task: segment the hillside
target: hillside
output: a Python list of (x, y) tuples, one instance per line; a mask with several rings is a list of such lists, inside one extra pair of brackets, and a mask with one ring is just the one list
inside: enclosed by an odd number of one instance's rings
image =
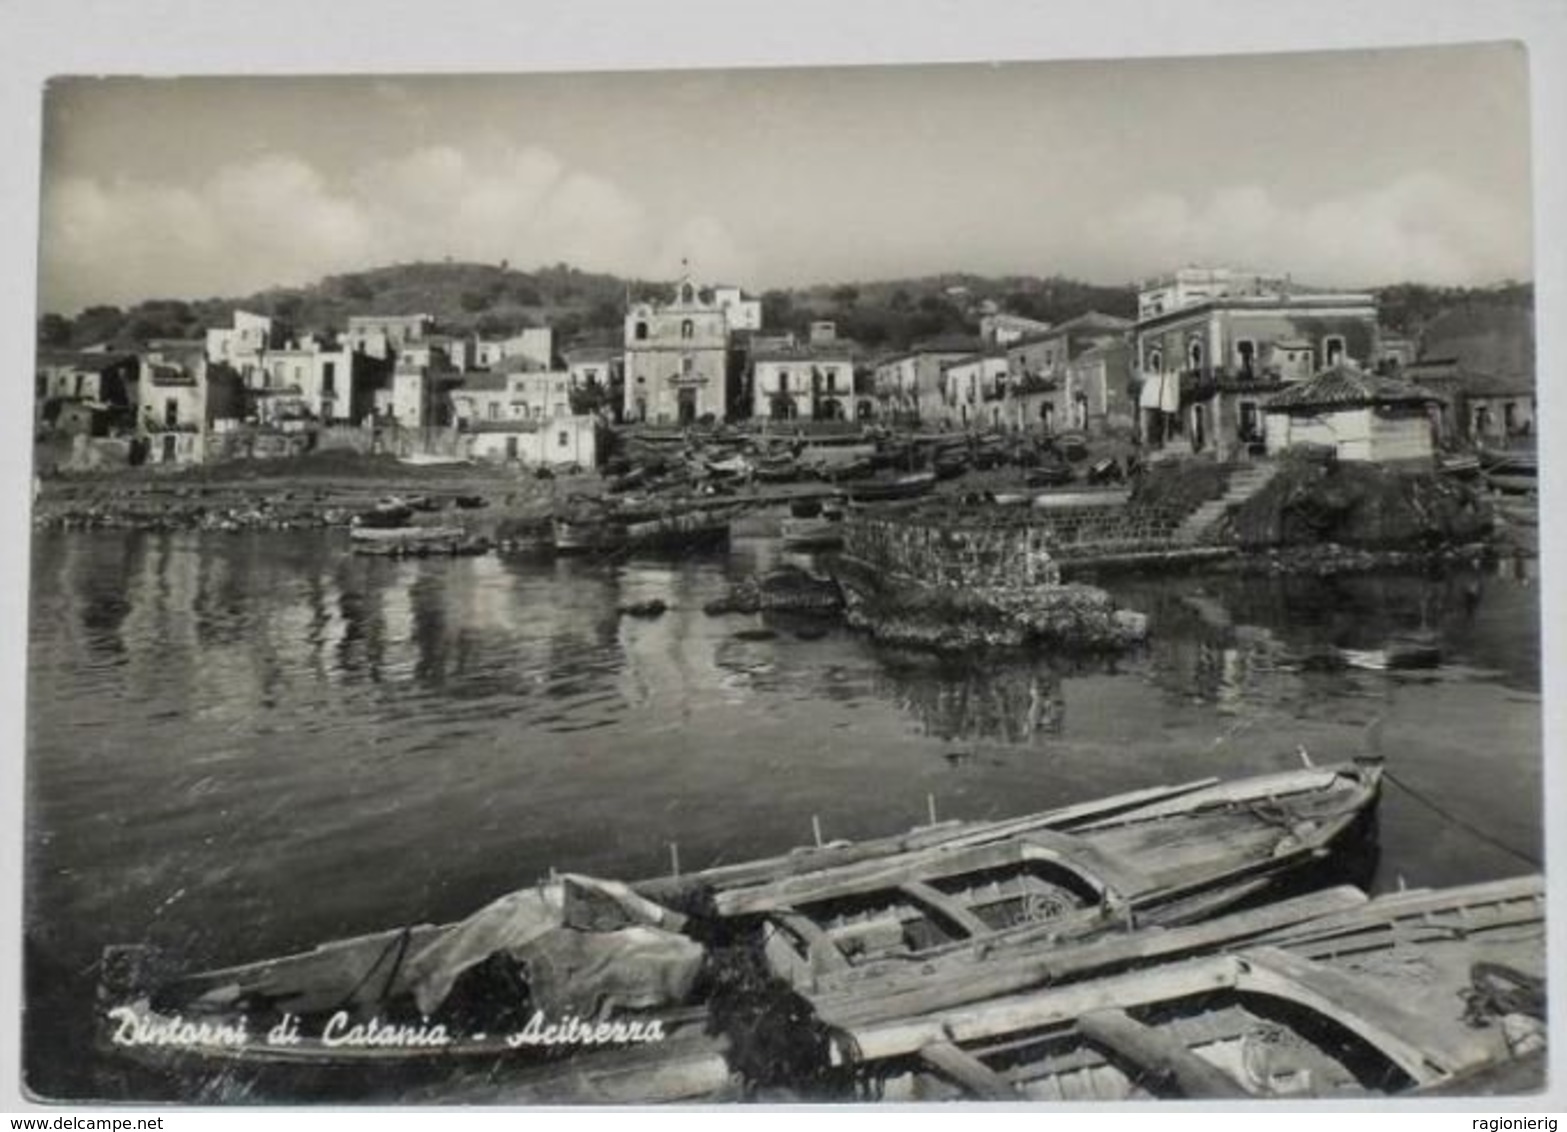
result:
[[(551, 325), (562, 343), (593, 333), (613, 335), (620, 331), (627, 293), (636, 299), (665, 295), (669, 284), (584, 272), (563, 264), (531, 271), (478, 263), (414, 263), (330, 276), (311, 286), (270, 290), (240, 298), (151, 299), (127, 308), (92, 306), (72, 319), (48, 313), (39, 322), (39, 340), (42, 345), (79, 347), (108, 341), (128, 348), (153, 338), (199, 336), (209, 327), (228, 325), (234, 309), (268, 314), (298, 329), (342, 329), (351, 314), (427, 312), (449, 332), (500, 336), (528, 326)], [(842, 333), (871, 347), (899, 348), (921, 338), (976, 329), (980, 302), (991, 299), (1003, 310), (1056, 322), (1091, 309), (1124, 314), (1135, 309), (1135, 294), (1130, 288), (1104, 287), (1072, 280), (1015, 276), (994, 279), (953, 274), (910, 279), (772, 290), (762, 294), (767, 329), (804, 331), (811, 319), (836, 319)]]
[[(551, 325), (562, 345), (589, 336), (610, 342), (617, 340), (627, 299), (667, 295), (668, 282), (628, 280), (609, 274), (583, 272), (562, 263), (525, 272), (503, 263), (404, 263), (327, 277), (315, 284), (231, 298), (147, 300), (124, 310), (106, 305), (86, 309), (73, 319), (47, 313), (38, 324), (40, 345), (81, 347), (105, 341), (129, 348), (153, 338), (199, 336), (209, 327), (228, 325), (236, 308), (265, 313), (298, 330), (341, 330), (350, 314), (427, 313), (449, 332), (499, 337), (528, 326)], [(898, 349), (925, 338), (976, 331), (982, 311), (992, 308), (1056, 324), (1089, 310), (1135, 317), (1136, 295), (1133, 286), (1105, 286), (1067, 278), (1014, 275), (998, 277), (951, 273), (919, 277), (769, 290), (761, 295), (766, 330), (804, 332), (813, 319), (834, 319), (841, 334), (873, 350)], [(1462, 355), (1477, 367), (1507, 372), (1532, 361), (1532, 284), (1511, 284), (1495, 288), (1439, 288), (1409, 282), (1377, 290), (1384, 326), (1425, 343), (1425, 356)], [(1502, 359), (1481, 366), (1469, 356)]]

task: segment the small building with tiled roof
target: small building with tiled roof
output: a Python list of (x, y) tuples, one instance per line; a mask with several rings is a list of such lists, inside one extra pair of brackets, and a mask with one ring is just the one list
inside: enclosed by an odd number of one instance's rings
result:
[(1435, 454), (1436, 412), (1441, 400), (1434, 392), (1406, 380), (1380, 375), (1345, 362), (1322, 371), (1307, 381), (1292, 384), (1269, 397), (1264, 404), (1267, 453), (1272, 454), (1292, 448), (1307, 446), (1331, 449), (1340, 460), (1389, 462), (1430, 461)]

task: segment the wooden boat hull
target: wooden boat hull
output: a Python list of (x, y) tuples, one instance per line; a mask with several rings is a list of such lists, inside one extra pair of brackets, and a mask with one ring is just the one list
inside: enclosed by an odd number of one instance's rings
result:
[(725, 917), (764, 916), (772, 926), (768, 956), (777, 974), (811, 993), (862, 982), (875, 975), (980, 949), (988, 954), (1046, 939), (1058, 944), (1124, 931), (1128, 925), (1168, 928), (1197, 921), (1311, 870), (1322, 871), (1324, 859), (1337, 852), (1349, 857), (1368, 840), (1382, 780), (1379, 766), (1342, 766), (1263, 776), (1218, 785), (1087, 824), (1022, 823), (1001, 836), (980, 836), (889, 859), (864, 862), (713, 893), (714, 907)]
[(846, 488), (848, 500), (857, 503), (880, 502), (916, 498), (930, 493), (937, 481), (936, 473), (927, 472), (910, 475), (892, 481), (857, 483)]
[(853, 1028), (847, 1033), (863, 1062), (883, 1064), (889, 1099), (1124, 1100), (1160, 1096), (1219, 1099), (1358, 1097), (1433, 1091), (1476, 1074), (1502, 1076), (1512, 1063), (1534, 1056), (1543, 1037), (1545, 952), (1543, 880), (1537, 877), (1434, 893), (1400, 893), (1268, 935), (1232, 954), (1220, 954)]
[[(813, 905), (886, 893), (935, 901), (971, 930), (946, 944), (925, 948), (917, 958), (938, 968), (1030, 947), (1054, 952), (1073, 940), (1126, 939), (1129, 927), (1171, 927), (1202, 918), (1316, 860), (1374, 800), (1380, 776), (1370, 767), (1298, 771), (1223, 784), (1209, 780), (1143, 790), (1004, 821), (939, 823), (860, 844), (833, 844), (636, 884), (631, 890), (663, 908), (700, 906), (741, 933), (781, 928), (813, 939), (838, 933), (834, 945), (807, 955), (821, 965), (806, 997), (826, 1009), (834, 987), (864, 1001), (867, 980), (910, 970), (908, 961), (877, 963), (849, 953), (840, 924), (806, 925)], [(261, 1040), (264, 1030), (237, 1046), (215, 1041), (173, 1049), (108, 1046), (121, 1055), (208, 1074), (236, 1066), (384, 1073), (401, 1083), (428, 1078), (443, 1096), (471, 1099), (474, 1080), (532, 1081), (540, 1097), (655, 1101), (699, 1096), (724, 1060), (723, 1044), (708, 1033), (701, 1003), (640, 1016), (660, 1023), (668, 1043), (578, 1052), (568, 1073), (548, 1061), (528, 1071), (537, 1051), (511, 1049), (502, 1024), (451, 1032), (453, 1040), (441, 1046), (331, 1046), (320, 1040), (283, 1045)], [(132, 1005), (157, 1018), (200, 1017), (219, 1022), (241, 1003), (264, 1002), (271, 1017), (287, 1014), (321, 1020), (343, 1010), (357, 1023), (372, 1017), (408, 1018), (398, 1006), (400, 960), (460, 925), (420, 925), (343, 940), (291, 956), (177, 978), (132, 970), (131, 953), (105, 955), (102, 1005)], [(962, 897), (949, 890), (967, 869), (994, 870), (1015, 861), (1044, 865), (1091, 895), (1091, 903), (1009, 923), (997, 917), (984, 880)], [(1250, 853), (1194, 853), (1189, 847), (1252, 810), (1257, 818), (1237, 833)], [(1160, 831), (1167, 851), (1162, 873), (1146, 862), (1139, 877), (1123, 858), (1127, 845)], [(893, 1003), (910, 988), (888, 981), (881, 1000)], [(1077, 953), (1077, 970), (1090, 971), (1104, 961)], [(1262, 926), (1284, 927), (1292, 920), (1282, 913)], [(579, 1084), (591, 1078), (599, 1082), (594, 1093)]]
[(624, 532), (615, 525), (602, 521), (582, 521), (557, 518), (552, 522), (552, 543), (556, 552), (566, 554), (591, 553), (613, 549), (624, 544)]
[(1485, 484), (1493, 490), (1506, 494), (1516, 495), (1531, 494), (1538, 491), (1538, 476), (1530, 472), (1510, 472), (1487, 470), (1482, 473)]

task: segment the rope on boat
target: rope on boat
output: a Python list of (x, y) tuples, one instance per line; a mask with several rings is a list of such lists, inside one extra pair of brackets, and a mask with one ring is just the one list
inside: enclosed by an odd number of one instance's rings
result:
[(358, 994), (369, 983), (370, 979), (386, 960), (391, 956), (392, 962), (377, 1002), (384, 1003), (390, 994), (396, 977), (401, 971), (409, 950), (412, 937), (412, 926), (404, 926), (395, 938), (389, 941), (373, 962), (337, 1004), (333, 1012), (350, 1008)]
[(1383, 778), (1398, 787), (1413, 799), (1425, 806), (1440, 817), (1489, 845), (1535, 868), (1543, 868), (1543, 862), (1537, 857), (1511, 846), (1465, 820), (1402, 780), (1389, 769), (1384, 769)]

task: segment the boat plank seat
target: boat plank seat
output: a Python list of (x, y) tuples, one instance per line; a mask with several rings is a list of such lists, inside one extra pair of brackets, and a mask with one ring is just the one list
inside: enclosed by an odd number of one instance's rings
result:
[(1112, 1009), (1087, 1013), (1078, 1019), (1077, 1030), (1089, 1041), (1132, 1063), (1149, 1076), (1172, 1085), (1186, 1098), (1247, 1099), (1248, 1092), (1220, 1069), (1193, 1052), (1179, 1040), (1133, 1019), (1125, 1011)]
[(1432, 1024), (1432, 1018), (1410, 1007), (1370, 979), (1351, 975), (1270, 946), (1247, 950), (1241, 957), (1240, 989), (1287, 998), (1318, 1011), (1361, 1036), (1397, 1064), (1418, 1085), (1427, 1085), (1485, 1057), (1485, 1045), (1449, 1036), (1450, 1028)]
[[(1112, 899), (1131, 900), (1148, 891), (1154, 885), (1149, 877), (1117, 855), (1103, 852), (1085, 838), (1048, 829), (1034, 829), (1022, 837), (1027, 846), (1044, 854), (1046, 859), (1090, 879), (1097, 878), (1101, 894)], [(1025, 857), (1037, 856), (1025, 850)]]
[(811, 967), (814, 972), (822, 973), (847, 970), (850, 966), (849, 961), (832, 937), (813, 920), (802, 914), (790, 911), (780, 911), (773, 914), (775, 920), (798, 936), (806, 945)]
[(1018, 1101), (1023, 1099), (1016, 1087), (1004, 1077), (951, 1042), (933, 1042), (919, 1049), (919, 1057), (924, 1063), (961, 1086), (977, 1099)]
[(919, 881), (909, 881), (899, 886), (899, 891), (917, 903), (936, 912), (963, 930), (968, 936), (980, 938), (991, 934), (992, 929), (966, 906), (930, 885)]

